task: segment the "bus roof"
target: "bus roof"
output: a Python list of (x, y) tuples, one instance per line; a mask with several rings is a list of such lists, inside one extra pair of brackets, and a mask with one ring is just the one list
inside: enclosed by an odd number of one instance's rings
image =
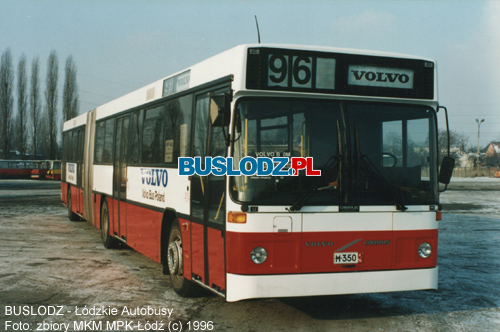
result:
[[(403, 54), (331, 47), (317, 46), (290, 45), (286, 44), (243, 44), (232, 48), (209, 58), (192, 66), (171, 75), (162, 78), (156, 81), (96, 108), (96, 120), (102, 119), (117, 113), (164, 97), (167, 89), (169, 94), (182, 91), (187, 88), (195, 87), (230, 75), (234, 75), (233, 88), (237, 90), (245, 90), (245, 79), (247, 50), (251, 48), (270, 48), (308, 51), (384, 57), (406, 59), (421, 60), (435, 63), (431, 59)], [(64, 131), (86, 124), (86, 113), (64, 123), (63, 130)], [(169, 83), (173, 83), (182, 88), (182, 90), (169, 90)], [(183, 80), (188, 84), (178, 83)]]
[(81, 126), (86, 124), (87, 117), (87, 113), (89, 112), (84, 112), (86, 113), (81, 114), (76, 117), (64, 122), (63, 127), (63, 131), (64, 131)]

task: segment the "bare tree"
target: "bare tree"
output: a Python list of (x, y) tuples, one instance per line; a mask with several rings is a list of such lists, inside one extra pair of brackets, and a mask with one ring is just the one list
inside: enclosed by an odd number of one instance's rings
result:
[[(450, 140), (450, 149), (457, 151), (465, 152), (468, 139), (468, 136), (462, 133), (458, 132), (454, 130), (449, 130)], [(439, 160), (441, 161), (443, 157), (447, 155), (448, 150), (447, 149), (448, 142), (448, 138), (446, 130), (441, 129), (438, 133)]]
[(71, 55), (66, 59), (65, 72), (65, 79), (63, 91), (63, 122), (73, 118), (77, 116), (79, 112), (78, 88), (76, 80), (76, 76), (77, 70), (72, 56)]
[(31, 131), (32, 137), (33, 153), (36, 159), (39, 152), (39, 146), (41, 141), (40, 137), (41, 131), (39, 127), (40, 125), (40, 116), (41, 106), (40, 97), (39, 74), (39, 58), (37, 57), (32, 60), (31, 75), (31, 81), (29, 101), (30, 101), (30, 109), (32, 132)]
[(40, 150), (41, 150), (43, 156), (47, 157), (45, 158), (50, 158), (50, 137), (49, 120), (46, 115), (45, 112), (40, 120), (40, 130), (41, 134), (39, 137)]
[(13, 95), (13, 86), (14, 76), (12, 64), (12, 58), (10, 49), (8, 49), (1, 55), (0, 76), (0, 137), (1, 147), (3, 151), (3, 159), (10, 159), (10, 153), (12, 137), (12, 117), (14, 100)]
[(57, 145), (57, 111), (58, 91), (57, 87), (58, 79), (58, 60), (56, 52), (53, 50), (49, 55), (47, 67), (46, 90), (45, 94), (48, 125), (48, 150), (50, 159), (56, 159)]
[(26, 62), (26, 58), (24, 54), (21, 57), (18, 65), (17, 88), (18, 97), (17, 102), (18, 111), (17, 116), (17, 146), (20, 153), (22, 157), (26, 154), (27, 138), (27, 132), (26, 128), (27, 116), (27, 87)]

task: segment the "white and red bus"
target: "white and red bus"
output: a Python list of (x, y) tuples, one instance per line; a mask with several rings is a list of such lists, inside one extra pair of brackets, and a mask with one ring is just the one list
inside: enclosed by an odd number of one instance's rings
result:
[[(189, 297), (200, 285), (232, 301), (254, 298), (325, 295), (435, 289), (439, 286), (437, 261), (439, 208), (438, 178), (449, 183), (449, 174), (438, 175), (437, 130), (437, 82), (435, 61), (418, 57), (331, 48), (257, 44), (238, 46), (108, 103), (64, 123), (61, 196), (71, 220), (84, 219), (99, 228), (104, 246), (108, 248), (121, 242), (163, 265), (163, 272), (171, 276), (173, 287), (178, 294)], [(321, 176), (252, 176), (179, 176), (178, 157), (232, 156), (235, 168), (243, 157), (313, 157), (314, 169), (321, 171)]]
[(26, 179), (30, 178), (32, 169), (35, 167), (35, 162), (32, 160), (10, 160), (0, 159), (0, 179)]

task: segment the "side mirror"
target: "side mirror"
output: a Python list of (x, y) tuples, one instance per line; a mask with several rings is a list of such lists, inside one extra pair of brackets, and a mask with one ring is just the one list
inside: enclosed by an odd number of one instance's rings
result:
[(238, 107), (235, 112), (235, 125), (236, 133), (239, 133), (241, 136), (242, 128), (241, 119), (240, 110)]
[(447, 185), (449, 184), (451, 179), (455, 162), (455, 159), (450, 157), (444, 157), (442, 162), (440, 171), (438, 179), (439, 182), (444, 184)]
[(213, 127), (221, 127), (228, 126), (230, 121), (230, 95), (226, 93), (224, 95), (220, 95), (211, 97), (210, 102), (210, 116), (211, 122)]

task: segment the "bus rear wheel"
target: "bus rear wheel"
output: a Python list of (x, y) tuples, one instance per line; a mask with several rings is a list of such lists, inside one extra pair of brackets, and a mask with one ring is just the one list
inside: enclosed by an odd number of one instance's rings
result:
[(181, 296), (186, 297), (196, 296), (199, 292), (199, 287), (189, 280), (184, 277), (183, 268), (183, 250), (182, 237), (178, 221), (176, 220), (172, 225), (170, 231), (167, 250), (166, 250), (168, 268), (173, 288), (176, 293)]
[(116, 239), (109, 234), (109, 212), (108, 205), (106, 200), (104, 200), (101, 210), (101, 239), (103, 244), (106, 249), (110, 249), (115, 247), (117, 243)]
[(68, 217), (70, 221), (76, 221), (80, 220), (80, 219), (77, 214), (75, 214), (72, 210), (72, 204), (71, 193), (71, 189), (68, 185), (67, 199)]

